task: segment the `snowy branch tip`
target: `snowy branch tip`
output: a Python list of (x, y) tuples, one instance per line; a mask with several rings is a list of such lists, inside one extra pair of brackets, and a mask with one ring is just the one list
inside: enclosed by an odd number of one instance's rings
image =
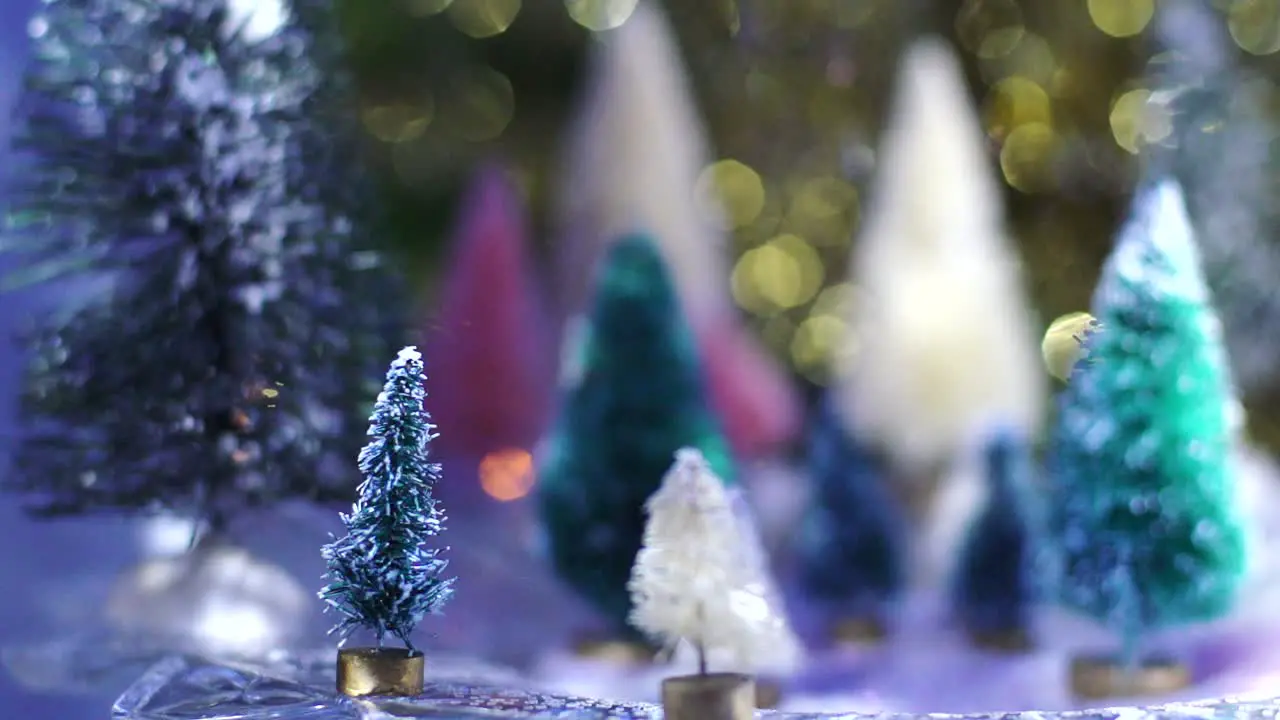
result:
[(405, 346), (398, 354), (396, 359), (393, 363), (393, 367), (403, 367), (414, 362), (422, 362), (422, 357), (416, 346)]

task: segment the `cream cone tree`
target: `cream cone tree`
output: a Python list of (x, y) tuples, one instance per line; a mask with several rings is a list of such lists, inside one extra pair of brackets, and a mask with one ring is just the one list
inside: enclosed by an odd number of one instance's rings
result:
[(674, 464), (646, 506), (649, 517), (642, 550), (638, 553), (629, 586), (633, 599), (632, 624), (672, 651), (686, 643), (696, 657), (699, 674), (707, 674), (709, 662), (724, 666), (720, 670), (741, 672), (784, 671), (795, 666), (800, 647), (785, 617), (781, 614), (759, 541), (743, 510), (735, 507), (735, 499), (698, 450), (686, 448), (677, 452)]
[(737, 455), (765, 455), (798, 433), (801, 413), (798, 395), (778, 366), (743, 325), (731, 300), (727, 229), (722, 208), (700, 188), (699, 178), (713, 158), (690, 82), (669, 24), (657, 2), (641, 0), (625, 24), (593, 37), (582, 104), (570, 132), (552, 220), (557, 238), (555, 263), (558, 323), (562, 334), (589, 303), (594, 269), (615, 238), (641, 231), (653, 237), (672, 272), (682, 304), (702, 348), (710, 392)]
[(709, 144), (672, 31), (660, 8), (643, 0), (620, 28), (596, 35), (588, 61), (588, 77), (582, 104), (566, 149), (564, 182), (558, 194), (557, 221), (560, 239), (557, 262), (560, 313), (566, 318), (582, 310), (589, 299), (591, 277), (583, 270), (594, 266), (612, 239), (637, 230), (653, 234), (673, 271), (679, 291), (691, 316), (731, 309), (726, 285), (730, 274), (726, 256), (724, 222), (717, 209), (694, 196), (700, 172), (710, 162)]
[(984, 148), (985, 137), (969, 98), (956, 56), (942, 41), (929, 39), (910, 47), (903, 61), (891, 123), (882, 137), (877, 181), (852, 260), (852, 275), (860, 292), (850, 322), (859, 351), (844, 375), (841, 403), (857, 434), (881, 446), (898, 469), (914, 475), (950, 463), (967, 444), (995, 423), (1033, 437), (1039, 432), (1047, 381), (1039, 355), (1039, 331), (1024, 296), (1019, 263), (1005, 234), (1000, 190)]

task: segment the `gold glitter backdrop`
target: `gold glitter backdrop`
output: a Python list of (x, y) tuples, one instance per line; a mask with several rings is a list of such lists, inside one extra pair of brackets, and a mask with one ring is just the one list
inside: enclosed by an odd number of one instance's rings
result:
[[(663, 3), (685, 53), (718, 158), (703, 171), (699, 189), (721, 197), (734, 235), (733, 293), (771, 349), (803, 377), (821, 384), (834, 339), (844, 330), (840, 308), (854, 297), (843, 277), (900, 51), (908, 39), (922, 33), (943, 34), (962, 52), (970, 87), (989, 135), (991, 158), (1005, 180), (1009, 219), (1031, 276), (1032, 297), (1044, 320), (1084, 308), (1135, 177), (1137, 152), (1171, 133), (1170, 118), (1153, 109), (1142, 75), (1154, 51), (1148, 32), (1160, 0), (668, 0)], [(417, 260), (427, 280), (461, 180), (474, 161), (497, 152), (515, 163), (544, 239), (547, 189), (577, 93), (589, 34), (624, 24), (638, 0), (343, 0), (343, 16), (364, 98), (363, 119), (394, 204), (398, 242)], [(1244, 63), (1271, 69), (1280, 46), (1280, 0), (1214, 0), (1215, 18), (1226, 25)], [(1256, 429), (1269, 438), (1276, 423), (1262, 417)]]

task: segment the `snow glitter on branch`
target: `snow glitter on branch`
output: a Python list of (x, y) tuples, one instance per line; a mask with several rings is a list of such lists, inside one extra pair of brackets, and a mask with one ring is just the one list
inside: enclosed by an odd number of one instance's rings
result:
[(760, 545), (734, 508), (733, 497), (697, 449), (680, 449), (659, 490), (645, 503), (648, 516), (643, 547), (637, 556), (629, 586), (634, 601), (631, 624), (673, 650), (684, 641), (696, 649), (699, 674), (706, 675), (709, 656), (741, 669), (791, 668), (799, 656), (799, 646), (785, 618), (776, 611)]
[(345, 617), (331, 630), (345, 638), (359, 626), (375, 631), (380, 648), (385, 635), (391, 633), (413, 650), (409, 635), (426, 614), (438, 614), (451, 596), (454, 579), (443, 576), (448, 562), (438, 557), (439, 550), (423, 548), (426, 539), (443, 531), (444, 514), (430, 492), (440, 476), (440, 465), (428, 461), (427, 444), (435, 437), (434, 426), (423, 406), (425, 373), (421, 356), (413, 346), (402, 349), (388, 371), (383, 392), (379, 395), (370, 419), (369, 442), (359, 455), (359, 467), (365, 478), (359, 489), (359, 498), (351, 514), (341, 516), (349, 534), (322, 548), (329, 582), (318, 595)]

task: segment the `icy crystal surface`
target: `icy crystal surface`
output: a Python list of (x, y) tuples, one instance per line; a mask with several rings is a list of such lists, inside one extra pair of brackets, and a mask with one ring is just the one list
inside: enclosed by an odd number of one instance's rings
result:
[[(334, 694), (332, 651), (299, 658), (282, 656), (256, 667), (219, 665), (177, 655), (158, 662), (121, 696), (113, 709), (113, 720), (392, 720), (399, 718), (589, 718), (612, 720), (662, 718), (661, 710), (651, 704), (611, 702), (541, 692), (509, 671), (460, 658), (432, 657), (429, 663), (427, 689), (423, 696), (409, 699), (354, 700)], [(857, 719), (904, 720), (951, 717), (978, 720), (1274, 720), (1280, 712), (1280, 699), (1236, 699), (1136, 708), (1116, 708), (1078, 712), (1035, 712), (962, 715), (858, 714), (811, 714), (759, 711), (756, 717), (783, 720)]]

